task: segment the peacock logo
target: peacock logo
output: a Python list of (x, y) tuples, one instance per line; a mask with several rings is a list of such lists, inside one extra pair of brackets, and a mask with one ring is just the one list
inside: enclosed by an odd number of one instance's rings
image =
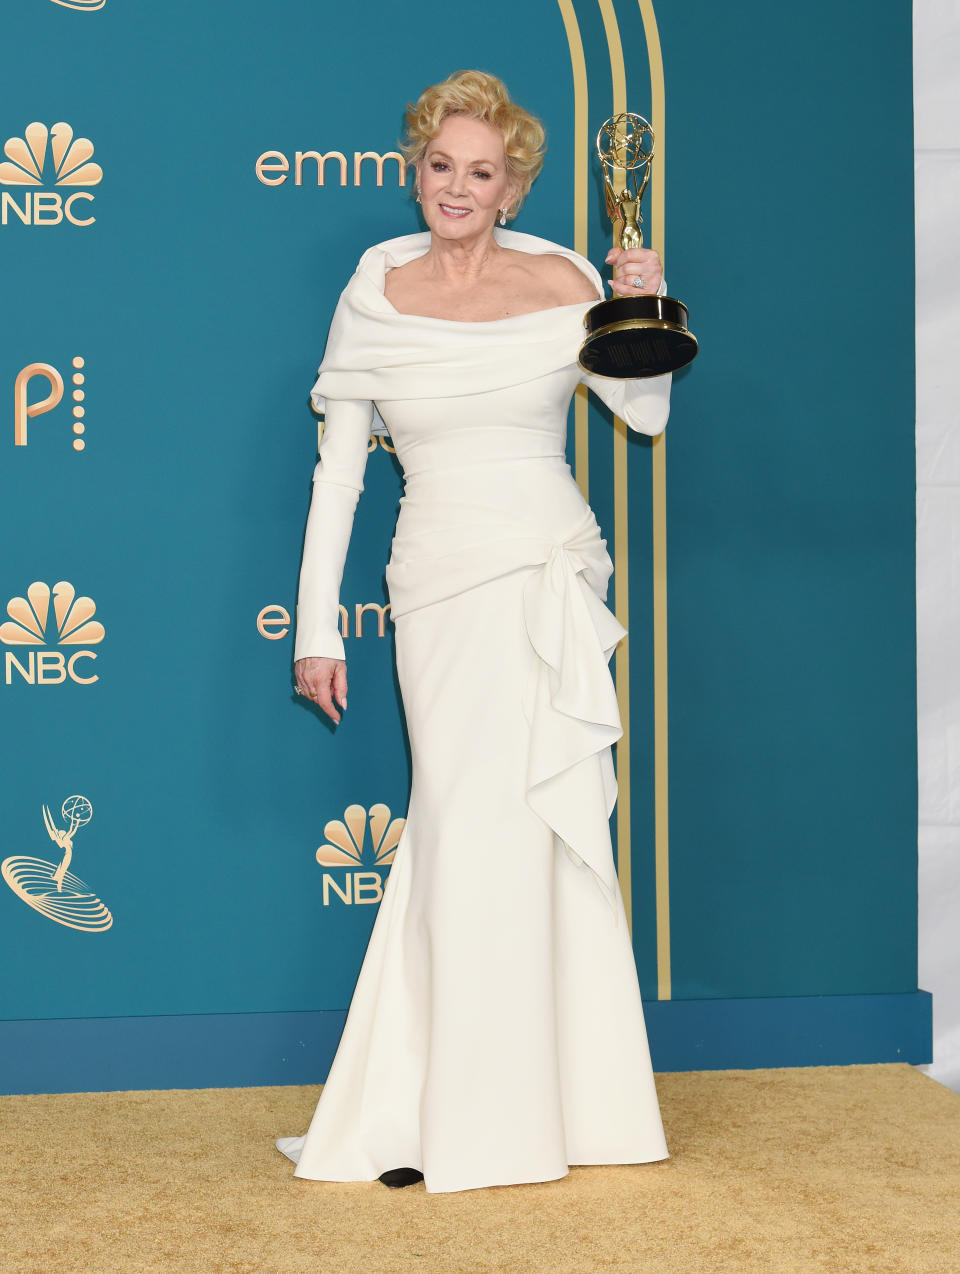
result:
[(323, 872), (323, 905), (329, 905), (331, 892), (336, 894), (344, 904), (377, 903), (382, 897), (383, 874), (376, 868), (388, 868), (393, 862), (406, 822), (405, 818), (392, 818), (390, 807), (379, 802), (368, 809), (358, 803), (346, 807), (343, 818), (330, 820), (324, 827), (325, 842), (316, 850), (316, 860), (322, 867), (347, 868), (342, 887), (336, 877), (327, 872)]
[(55, 225), (65, 221), (77, 226), (86, 226), (95, 222), (93, 215), (82, 219), (74, 208), (80, 200), (92, 204), (94, 197), (86, 188), (64, 196), (57, 190), (36, 190), (42, 186), (90, 188), (103, 180), (102, 167), (92, 161), (95, 146), (88, 138), (75, 136), (73, 128), (65, 122), (56, 123), (49, 130), (44, 123), (34, 122), (26, 127), (23, 137), (12, 136), (4, 143), (3, 150), (6, 160), (0, 163), (0, 186), (27, 188), (19, 203), (11, 192), (4, 190), (0, 196), (0, 225), (6, 226), (14, 217), (25, 225)]
[(0, 875), (17, 897), (46, 918), (64, 926), (86, 932), (101, 932), (111, 927), (113, 918), (108, 908), (87, 885), (69, 870), (73, 854), (74, 835), (91, 821), (93, 812), (91, 802), (83, 795), (73, 795), (66, 798), (61, 807), (61, 816), (68, 826), (60, 827), (46, 804), (42, 808), (44, 826), (49, 837), (62, 852), (58, 863), (31, 857), (9, 857), (0, 864)]
[(0, 184), (37, 186), (44, 184), (43, 175), (49, 150), (54, 179), (50, 184), (64, 186), (92, 186), (102, 182), (103, 174), (100, 165), (90, 162), (94, 152), (94, 144), (87, 138), (76, 138), (70, 125), (62, 122), (55, 124), (49, 131), (43, 123), (34, 122), (26, 127), (24, 138), (10, 137), (3, 146), (7, 161), (0, 163)]
[[(8, 620), (0, 625), (0, 642), (8, 646), (22, 647), (79, 646), (84, 648), (67, 655), (58, 650), (28, 649), (25, 661), (9, 650), (5, 654), (5, 680), (10, 685), (15, 671), (27, 684), (61, 684), (69, 680), (79, 684), (89, 684), (98, 680), (98, 674), (83, 676), (78, 667), (80, 660), (96, 660), (97, 654), (85, 647), (101, 643), (105, 636), (104, 624), (93, 618), (97, 606), (89, 596), (78, 596), (73, 585), (65, 580), (55, 584), (52, 590), (48, 584), (37, 580), (29, 586), (26, 597), (15, 596), (7, 604)], [(53, 600), (53, 614), (49, 614), (51, 595)]]

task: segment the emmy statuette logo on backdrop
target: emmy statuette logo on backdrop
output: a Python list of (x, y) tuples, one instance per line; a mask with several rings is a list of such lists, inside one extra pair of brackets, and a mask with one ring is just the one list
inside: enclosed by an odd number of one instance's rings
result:
[[(25, 448), (28, 444), (28, 420), (53, 411), (62, 400), (64, 389), (63, 376), (57, 368), (49, 363), (34, 362), (21, 369), (16, 376), (14, 390), (14, 445)], [(83, 435), (86, 430), (84, 399), (86, 377), (84, 372), (85, 360), (79, 356), (72, 358), (73, 372), (71, 378), (74, 387), (71, 395), (73, 400), (72, 447), (75, 452), (82, 452), (86, 445)], [(48, 391), (44, 397), (34, 402), (29, 401), (29, 382), (38, 376), (46, 379)]]
[[(30, 190), (45, 184), (60, 187), (92, 187), (102, 182), (103, 172), (99, 165), (91, 162), (95, 147), (89, 139), (75, 136), (73, 128), (65, 122), (55, 123), (51, 129), (38, 121), (27, 125), (23, 137), (9, 137), (2, 148), (7, 160), (0, 162), (0, 186), (28, 187), (19, 200), (7, 190), (0, 191), (0, 226), (12, 225), (14, 217), (27, 226), (54, 226), (66, 221), (77, 227), (92, 225), (96, 219), (91, 215), (82, 219), (73, 207), (80, 201), (93, 202), (95, 197), (86, 190), (77, 191), (64, 198), (58, 190)], [(45, 169), (54, 180), (44, 180)]]
[[(103, 624), (93, 618), (97, 607), (91, 597), (77, 596), (74, 586), (65, 580), (51, 588), (45, 582), (36, 581), (29, 586), (26, 597), (15, 596), (7, 604), (8, 621), (0, 625), (0, 640), (7, 646), (23, 647), (96, 645), (104, 640), (105, 630)], [(5, 683), (11, 685), (14, 672), (28, 685), (58, 685), (69, 680), (84, 686), (100, 680), (97, 672), (87, 675), (77, 666), (81, 660), (95, 661), (97, 656), (94, 651), (84, 648), (67, 655), (57, 649), (29, 650), (25, 652), (26, 662), (9, 650), (5, 652)], [(55, 635), (53, 641), (47, 642), (48, 619)], [(51, 591), (54, 604), (52, 617), (49, 608)]]
[[(331, 890), (347, 905), (379, 903), (383, 895), (383, 873), (373, 868), (390, 868), (406, 822), (405, 818), (392, 818), (388, 805), (377, 803), (369, 808), (370, 841), (367, 849), (368, 812), (362, 805), (352, 804), (345, 810), (343, 819), (330, 820), (324, 827), (325, 842), (316, 850), (316, 860), (322, 867), (346, 868), (342, 888), (336, 877), (327, 872), (323, 873), (323, 906), (329, 905)], [(358, 870), (365, 865), (369, 870)]]
[(93, 814), (91, 802), (83, 795), (73, 795), (65, 799), (60, 810), (67, 827), (59, 826), (47, 805), (42, 806), (43, 821), (48, 836), (61, 851), (59, 862), (55, 863), (42, 859), (22, 856), (9, 857), (0, 864), (0, 875), (17, 897), (46, 918), (70, 928), (87, 932), (101, 932), (111, 927), (113, 918), (108, 908), (84, 882), (68, 870), (73, 856), (74, 838), (78, 830), (89, 823)]
[[(698, 351), (698, 341), (687, 328), (688, 308), (676, 298), (646, 294), (615, 296), (592, 307), (583, 318), (587, 335), (579, 354), (579, 364), (589, 373), (613, 379), (644, 378), (675, 371), (693, 361)], [(633, 113), (622, 113), (604, 122), (597, 135), (596, 148), (603, 175), (607, 211), (614, 229), (619, 225), (618, 246), (626, 250), (643, 247), (641, 202), (649, 180), (654, 152), (654, 133), (648, 121)]]

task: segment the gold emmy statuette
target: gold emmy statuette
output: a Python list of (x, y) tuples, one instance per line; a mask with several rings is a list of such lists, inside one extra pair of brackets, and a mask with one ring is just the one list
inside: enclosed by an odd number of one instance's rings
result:
[[(587, 336), (579, 353), (579, 363), (587, 372), (615, 379), (645, 378), (676, 370), (692, 362), (698, 351), (697, 339), (687, 328), (688, 308), (675, 297), (648, 295), (616, 296), (592, 307), (583, 318)], [(607, 211), (614, 226), (620, 225), (619, 246), (624, 249), (643, 247), (641, 203), (650, 175), (650, 165), (654, 152), (654, 134), (649, 122), (639, 115), (625, 112), (606, 121), (597, 133), (596, 146), (603, 173)], [(622, 190), (617, 191), (614, 174), (623, 174)]]

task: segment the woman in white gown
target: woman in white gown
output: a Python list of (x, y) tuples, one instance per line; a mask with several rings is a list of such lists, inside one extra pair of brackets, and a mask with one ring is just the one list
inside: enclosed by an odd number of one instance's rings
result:
[[(332, 1067), (306, 1135), (276, 1140), (300, 1177), (330, 1181), (423, 1182), (429, 1193), (558, 1179), (573, 1165), (651, 1162), (668, 1157), (650, 1058), (638, 980), (612, 853), (608, 820), (617, 797), (611, 746), (623, 733), (608, 661), (625, 630), (604, 604), (612, 565), (600, 529), (565, 460), (566, 418), (573, 389), (583, 380), (635, 430), (655, 436), (666, 426), (671, 376), (628, 382), (589, 377), (577, 365), (584, 313), (604, 295), (601, 277), (586, 259), (550, 241), (494, 227), (521, 201), (540, 166), (543, 132), (490, 75), (464, 71), (425, 92), (407, 114), (419, 196), (429, 231), (376, 244), (363, 255), (338, 304), (313, 397), (326, 411), (301, 570), (295, 654), (298, 687), (337, 720), (346, 704), (346, 667), (338, 623), (339, 587), (373, 428), (389, 430), (406, 482), (386, 575), (395, 634), (397, 669), (412, 754), (412, 780), (407, 815)], [(611, 252), (615, 293), (664, 292), (655, 251)]]

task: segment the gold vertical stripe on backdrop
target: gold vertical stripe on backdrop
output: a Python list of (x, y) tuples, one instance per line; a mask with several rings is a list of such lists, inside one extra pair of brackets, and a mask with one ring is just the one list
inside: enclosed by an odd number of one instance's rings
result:
[[(587, 219), (589, 144), (588, 88), (586, 65), (582, 40), (572, 0), (558, 0), (569, 47), (574, 89), (574, 249), (584, 257), (588, 257), (588, 223)], [(585, 500), (589, 501), (589, 414), (588, 391), (585, 385), (579, 385), (576, 390), (574, 404), (575, 453), (574, 468), (576, 479)]]
[[(617, 647), (615, 659), (617, 697), (624, 734), (617, 744), (617, 774), (618, 786), (617, 819), (618, 875), (632, 938), (631, 768), (630, 725), (630, 670), (628, 637)], [(624, 627), (629, 629), (629, 529), (627, 425), (615, 415), (613, 452), (614, 520), (614, 562), (615, 614)], [(598, 0), (608, 48), (612, 82), (613, 115), (626, 111), (626, 75), (622, 45), (613, 0)], [(618, 194), (623, 188), (623, 175), (614, 173), (614, 187)], [(616, 235), (611, 243), (616, 246)]]
[[(654, 644), (654, 758), (655, 854), (658, 999), (664, 1000), (672, 997), (669, 867), (667, 593), (666, 517), (666, 435), (662, 433), (653, 439), (652, 456), (653, 608)], [(665, 82), (661, 44), (652, 0), (638, 0), (648, 53), (651, 88), (651, 125), (654, 131), (656, 154), (649, 185), (651, 201), (651, 244), (665, 261)]]
[[(655, 769), (654, 792), (658, 999), (671, 998), (667, 737), (666, 494), (665, 439), (663, 434), (653, 439), (652, 452)], [(588, 161), (592, 158), (587, 114), (588, 92), (584, 50), (572, 0), (558, 0), (569, 45), (575, 92), (575, 167), (574, 172), (575, 250), (587, 256)], [(651, 84), (651, 121), (656, 137), (657, 159), (650, 178), (650, 243), (664, 259), (665, 201), (665, 84), (659, 35), (652, 0), (638, 0), (645, 35)], [(617, 693), (624, 733), (618, 744), (618, 789), (617, 822), (620, 885), (632, 935), (632, 897), (629, 675), (629, 636), (616, 652)], [(629, 629), (628, 457), (626, 424), (614, 417), (614, 482), (615, 614)], [(626, 111), (626, 76), (623, 50), (613, 0), (597, 0), (602, 16), (611, 67), (614, 113)], [(588, 408), (586, 390), (580, 386), (575, 401), (576, 476), (585, 498), (588, 494)]]

